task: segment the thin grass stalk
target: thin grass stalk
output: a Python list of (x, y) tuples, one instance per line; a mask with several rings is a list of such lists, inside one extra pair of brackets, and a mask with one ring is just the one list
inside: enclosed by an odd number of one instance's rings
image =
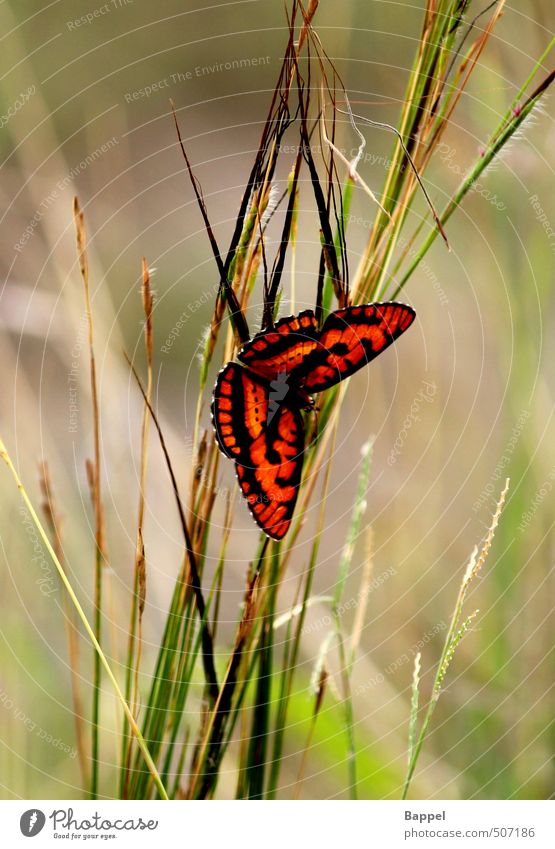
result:
[(235, 493), (227, 505), (224, 523), (224, 531), (220, 548), (218, 563), (216, 568), (216, 572), (218, 579), (216, 586), (215, 601), (213, 607), (212, 630), (214, 641), (216, 638), (218, 629), (221, 599), (221, 594), (223, 577), (228, 545), (231, 531), (233, 514), (235, 503)]
[(270, 735), (270, 709), (272, 704), (274, 655), (274, 626), (279, 585), (280, 545), (273, 543), (270, 557), (268, 602), (262, 613), (262, 624), (256, 649), (259, 660), (259, 672), (256, 684), (256, 697), (253, 710), (253, 721), (249, 749), (247, 780), (249, 798), (262, 798), (265, 790), (264, 781), (267, 767), (266, 758)]
[[(249, 714), (248, 709), (244, 709), (240, 718), (239, 741), (239, 749), (237, 761), (237, 780), (235, 790), (235, 800), (244, 800), (248, 798), (248, 791), (247, 774), (249, 750)], [(252, 674), (255, 675), (256, 666), (258, 659), (257, 651), (253, 651), (254, 661), (251, 668)], [(253, 689), (249, 686), (249, 692)]]
[(297, 298), (296, 291), (297, 244), (298, 210), (298, 196), (299, 194), (298, 185), (294, 183), (294, 169), (289, 173), (288, 186), (289, 190), (295, 193), (293, 204), (293, 210), (290, 235), (290, 249), (291, 253), (290, 266), (290, 299), (291, 310), (294, 315)]
[(0, 456), (5, 462), (13, 477), (21, 496), (42, 539), (63, 584), (100, 660), (131, 727), (146, 764), (153, 777), (162, 799), (168, 799), (168, 797), (148, 748), (130, 708), (125, 699), (114, 674), (102, 649), (94, 631), (53, 548), (47, 533), (42, 525), (24, 486), (14, 466), (3, 440), (0, 437)]
[[(341, 215), (339, 221), (339, 225), (334, 240), (334, 249), (338, 257), (340, 256), (341, 246), (345, 241), (353, 193), (354, 181), (352, 178), (348, 177), (344, 183), (342, 195)], [(334, 293), (332, 275), (327, 270), (324, 282), (322, 305), (323, 318), (325, 318), (332, 309), (332, 302)]]
[[(87, 761), (88, 755), (85, 734), (83, 701), (80, 684), (79, 669), (79, 647), (77, 639), (77, 617), (66, 593), (62, 593), (68, 648), (72, 697), (77, 749), (83, 787), (90, 786), (90, 778)], [(65, 561), (62, 542), (62, 522), (54, 499), (48, 465), (44, 460), (40, 465), (40, 486), (43, 497), (43, 512), (50, 529), (53, 542), (53, 548), (65, 572)]]
[(410, 768), (415, 751), (417, 727), (419, 704), (419, 690), (421, 663), (421, 652), (417, 652), (414, 663), (412, 684), (411, 687), (411, 700), (409, 724), (407, 761)]
[(188, 752), (190, 736), (190, 728), (186, 727), (181, 747), (181, 749), (171, 790), (171, 799), (185, 799), (185, 792), (181, 788), (181, 780), (185, 765), (186, 756)]
[[(263, 619), (260, 638), (254, 651), (257, 661), (257, 676), (253, 684), (256, 688), (252, 710), (252, 721), (248, 738), (249, 742), (245, 770), (246, 797), (250, 799), (261, 799), (264, 794), (267, 746), (269, 730), (269, 715), (271, 703), (271, 690), (273, 670), (273, 612), (271, 608)], [(274, 597), (276, 593), (272, 593), (270, 598)]]
[(369, 526), (366, 532), (366, 547), (365, 558), (362, 570), (360, 588), (349, 648), (349, 663), (352, 668), (360, 642), (365, 621), (370, 591), (370, 584), (373, 572), (373, 531), (372, 526)]
[[(148, 445), (150, 422), (148, 407), (144, 403), (141, 430), (139, 486), (139, 492), (133, 587), (131, 605), (126, 668), (125, 691), (126, 700), (134, 706), (135, 715), (137, 715), (138, 693), (138, 680), (142, 639), (142, 616), (145, 602), (146, 586), (146, 573), (143, 534), (146, 482), (148, 463)], [(151, 292), (149, 267), (145, 258), (142, 258), (142, 300), (145, 319), (144, 326), (144, 339), (147, 368), (146, 394), (150, 402), (152, 394), (153, 332), (153, 318), (154, 300)], [(120, 795), (126, 797), (128, 792), (130, 759), (131, 755), (131, 739), (122, 732)], [(136, 657), (136, 639), (138, 644)]]
[(328, 679), (328, 674), (325, 666), (322, 666), (315, 696), (315, 701), (309, 729), (302, 753), (301, 760), (295, 785), (292, 796), (297, 800), (300, 798), (301, 791), (304, 780), (308, 757), (312, 744), (321, 707), (323, 703)]
[[(79, 265), (83, 282), (88, 330), (91, 393), (93, 417), (94, 451), (94, 463), (91, 467), (90, 480), (95, 518), (95, 563), (94, 586), (94, 626), (96, 639), (101, 643), (102, 617), (102, 598), (103, 566), (106, 561), (106, 555), (104, 533), (104, 520), (101, 492), (100, 410), (97, 383), (94, 347), (94, 331), (90, 295), (86, 232), (84, 218), (77, 196), (74, 200), (74, 218), (76, 230)], [(96, 799), (98, 795), (99, 733), (102, 664), (99, 654), (95, 653), (94, 664), (91, 759), (92, 761), (90, 795), (91, 799)]]
[(356, 746), (354, 732), (354, 712), (350, 679), (349, 661), (340, 624), (340, 619), (338, 615), (334, 615), (335, 620), (342, 689), (345, 730), (347, 741), (347, 756), (349, 780), (349, 795), (352, 800), (358, 799), (357, 783)]
[[(429, 730), (431, 720), (442, 691), (442, 684), (457, 647), (469, 628), (479, 611), (474, 611), (462, 621), (462, 613), (467, 594), (472, 582), (482, 568), (489, 553), (505, 501), (509, 486), (508, 477), (501, 493), (480, 553), (475, 548), (472, 554), (462, 580), (449, 627), (438, 664), (431, 695), (416, 742), (408, 745), (412, 752), (408, 765), (402, 792), (402, 799), (406, 799), (418, 760), (421, 751)], [(415, 729), (411, 718), (409, 736), (414, 741)]]
[(348, 764), (350, 783), (349, 789), (351, 799), (357, 799), (356, 751), (354, 735), (354, 717), (352, 697), (350, 682), (351, 670), (351, 662), (345, 647), (341, 622), (340, 605), (345, 585), (350, 569), (354, 552), (354, 547), (360, 531), (360, 524), (366, 508), (366, 494), (368, 486), (372, 454), (372, 442), (368, 441), (362, 448), (362, 461), (356, 496), (346, 542), (341, 558), (332, 605), (332, 611), (338, 648), (342, 684), (345, 727), (348, 745)]
[(273, 749), (267, 798), (274, 799), (277, 793), (277, 783), (279, 779), (289, 703), (296, 669), (296, 663), (300, 646), (300, 640), (305, 620), (317, 562), (321, 535), (323, 528), (323, 516), (325, 512), (325, 501), (323, 500), (318, 530), (312, 546), (305, 584), (304, 593), (299, 612), (297, 627), (291, 650), (284, 657), (275, 728)]

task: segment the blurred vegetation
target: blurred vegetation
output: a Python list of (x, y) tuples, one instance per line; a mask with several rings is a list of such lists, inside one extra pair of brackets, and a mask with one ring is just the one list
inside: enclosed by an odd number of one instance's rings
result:
[[(106, 538), (112, 566), (107, 597), (107, 651), (115, 667), (124, 661), (134, 559), (141, 402), (122, 355), (142, 344), (141, 256), (156, 268), (154, 392), (180, 482), (186, 490), (200, 344), (213, 309), (214, 265), (176, 142), (168, 101), (171, 96), (220, 241), (227, 243), (283, 53), (286, 32), (282, 3), (240, 2), (198, 10), (189, 2), (109, 4), (91, 22), (74, 23), (94, 11), (91, 3), (66, 1), (38, 10), (30, 0), (0, 6), (3, 40), (2, 116), (28, 91), (28, 101), (0, 130), (3, 245), (0, 329), (2, 433), (35, 503), (40, 501), (37, 463), (47, 457), (63, 522), (64, 553), (70, 575), (88, 610), (93, 606), (94, 522), (84, 465), (94, 447), (82, 292), (75, 252), (71, 198), (78, 193), (87, 216), (99, 383), (102, 403)], [(471, 548), (485, 533), (506, 475), (512, 483), (492, 554), (469, 603), (482, 611), (457, 652), (413, 785), (413, 794), (428, 798), (548, 798), (552, 793), (553, 478), (555, 207), (553, 203), (554, 114), (547, 98), (500, 161), (447, 226), (451, 252), (438, 239), (403, 295), (417, 310), (418, 325), (395, 354), (354, 379), (344, 400), (327, 516), (312, 594), (333, 596), (339, 557), (347, 532), (363, 442), (375, 435), (365, 523), (372, 525), (374, 574), (385, 579), (371, 591), (352, 679), (361, 798), (398, 798), (403, 782), (414, 653), (422, 650), (422, 692), (429, 695), (446, 625)], [(7, 475), (1, 489), (0, 774), (4, 798), (69, 798), (81, 796), (62, 594), (53, 571), (37, 545)], [(543, 0), (505, 11), (429, 170), (425, 185), (441, 209), (553, 35), (553, 4)], [(316, 27), (345, 82), (354, 110), (378, 121), (395, 123), (418, 39), (423, 3), (345, 2), (340, 6), (322, 1)], [(142, 668), (151, 669), (183, 546), (165, 470), (153, 442), (145, 520), (150, 550)], [(309, 733), (313, 696), (308, 686), (326, 629), (327, 605), (309, 609), (288, 725), (279, 794), (289, 797)], [(348, 776), (342, 709), (331, 695), (320, 712), (306, 764), (303, 798), (347, 796)], [(229, 640), (243, 597), (245, 570), (259, 539), (245, 508), (238, 504), (224, 584), (221, 642)], [(310, 193), (301, 186), (297, 256), (297, 306), (312, 304), (319, 244)], [(108, 690), (102, 703), (102, 794), (110, 795), (119, 752), (120, 715)], [(393, 138), (384, 129), (365, 127), (368, 159), (359, 170), (371, 187), (380, 191)], [(355, 189), (349, 229), (350, 266), (355, 269), (376, 212), (365, 194)], [(352, 626), (367, 549), (360, 539), (344, 593), (346, 631)], [(280, 604), (287, 610), (310, 553), (308, 534), (301, 542), (281, 588)], [(83, 635), (79, 644), (87, 717), (93, 655)], [(236, 754), (229, 750), (218, 792), (223, 797), (235, 794)], [(431, 383), (434, 392), (405, 425), (419, 392)], [(77, 427), (72, 431), (69, 381), (76, 381)], [(181, 316), (185, 326), (170, 344), (165, 341)], [(344, 125), (341, 143), (348, 148), (358, 143)], [(417, 222), (427, 209), (420, 197), (411, 212)], [(399, 453), (387, 462), (403, 430)], [(230, 468), (224, 482), (235, 486)]]

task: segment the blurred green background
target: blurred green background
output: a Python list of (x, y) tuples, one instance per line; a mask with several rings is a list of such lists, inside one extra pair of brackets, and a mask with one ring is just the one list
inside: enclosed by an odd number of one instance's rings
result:
[[(282, 2), (263, 0), (198, 6), (188, 0), (82, 2), (6, 1), (0, 7), (2, 40), (1, 133), (2, 284), (0, 305), (1, 433), (36, 504), (40, 499), (36, 463), (47, 458), (63, 522), (65, 559), (82, 601), (90, 612), (94, 555), (93, 526), (84, 465), (92, 450), (88, 361), (82, 289), (75, 257), (72, 199), (78, 193), (88, 224), (98, 367), (102, 401), (104, 482), (111, 575), (106, 629), (108, 652), (116, 666), (123, 658), (134, 556), (140, 404), (121, 351), (135, 354), (141, 338), (140, 259), (155, 267), (156, 398), (182, 485), (186, 486), (197, 377), (197, 354), (212, 308), (217, 275), (176, 142), (168, 101), (171, 97), (222, 248), (226, 248), (280, 63), (286, 36)], [(362, 443), (376, 436), (365, 523), (374, 527), (374, 578), (353, 678), (361, 798), (397, 798), (403, 778), (413, 658), (422, 643), (423, 691), (427, 694), (462, 574), (473, 546), (482, 538), (506, 475), (512, 484), (495, 545), (469, 604), (481, 612), (457, 652), (411, 792), (425, 798), (547, 798), (553, 793), (553, 561), (555, 263), (554, 122), (548, 100), (449, 224), (450, 254), (438, 240), (403, 295), (417, 310), (417, 325), (388, 355), (353, 379), (343, 407), (325, 533), (313, 593), (327, 596), (333, 586), (352, 504)], [(63, 599), (47, 557), (36, 542), (6, 469), (1, 469), (0, 792), (3, 798), (70, 798), (82, 795), (71, 703)], [(394, 124), (420, 31), (423, 2), (321, 2), (315, 26), (359, 113)], [(549, 42), (555, 18), (550, 0), (508, 6), (426, 177), (430, 193), (440, 208)], [(180, 558), (181, 537), (163, 464), (153, 441), (146, 526), (149, 563), (144, 669), (150, 670)], [(332, 694), (324, 705), (306, 767), (305, 798), (343, 798), (347, 787), (346, 749), (339, 711)], [(324, 604), (310, 608), (280, 794), (289, 795), (308, 730), (310, 674), (328, 629)], [(238, 614), (246, 567), (259, 538), (244, 506), (238, 504), (225, 583), (224, 640)], [(313, 305), (319, 240), (309, 186), (301, 191), (296, 307)], [(360, 171), (374, 191), (380, 190), (393, 137), (382, 129), (364, 127), (368, 156)], [(111, 796), (120, 722), (109, 692), (103, 705), (102, 794)], [(356, 192), (347, 242), (354, 271), (375, 212), (366, 195)], [(343, 616), (347, 630), (356, 615), (361, 572), (368, 552), (363, 541), (356, 548)], [(310, 533), (302, 536), (280, 595), (285, 610), (309, 555)], [(81, 636), (81, 677), (88, 712), (92, 652)], [(225, 763), (219, 795), (233, 795), (236, 765), (232, 751)], [(346, 123), (340, 130), (343, 147), (358, 143)], [(233, 486), (231, 464), (224, 464), (223, 485)], [(181, 316), (183, 327), (169, 345), (166, 339)], [(256, 296), (249, 316), (254, 327), (259, 316)], [(280, 180), (294, 160), (285, 154)]]

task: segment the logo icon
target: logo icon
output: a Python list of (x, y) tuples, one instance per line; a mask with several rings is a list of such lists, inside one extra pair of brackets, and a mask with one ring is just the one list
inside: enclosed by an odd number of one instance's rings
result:
[(23, 835), (29, 837), (33, 837), (39, 834), (45, 825), (46, 819), (45, 815), (40, 809), (31, 809), (22, 814), (20, 821), (20, 829)]

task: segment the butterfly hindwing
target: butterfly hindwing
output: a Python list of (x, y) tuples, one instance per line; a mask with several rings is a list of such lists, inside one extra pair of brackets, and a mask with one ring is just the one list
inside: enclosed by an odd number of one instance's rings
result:
[[(239, 461), (245, 452), (249, 441), (257, 437), (262, 429), (262, 424), (265, 420), (268, 402), (266, 387), (260, 382), (251, 380), (245, 369), (233, 362), (229, 362), (220, 372), (215, 386), (212, 404), (212, 416), (216, 437), (221, 450), (227, 457)], [(243, 412), (248, 408), (249, 412), (248, 420)]]
[(416, 313), (409, 306), (393, 303), (373, 304), (350, 307), (331, 313), (326, 320), (319, 337), (318, 346), (305, 361), (301, 386), (310, 394), (325, 390), (353, 374), (377, 356), (406, 331), (414, 319)]
[(249, 449), (250, 463), (238, 463), (236, 469), (240, 487), (255, 520), (265, 533), (275, 539), (282, 539), (288, 531), (294, 511), (301, 479), (304, 445), (304, 427), (302, 417), (298, 410), (281, 404), (275, 415), (269, 428), (252, 442)]
[(293, 379), (296, 372), (304, 367), (305, 360), (317, 347), (318, 328), (313, 310), (305, 310), (298, 315), (280, 319), (273, 328), (259, 333), (242, 348), (238, 355), (239, 360), (258, 375), (271, 381), (284, 374)]
[(300, 484), (304, 446), (304, 426), (300, 411), (283, 403), (275, 409), (271, 409), (269, 384), (238, 364), (230, 362), (221, 371), (216, 384), (212, 408), (213, 420), (218, 443), (225, 454), (236, 461), (236, 471), (242, 493), (256, 522), (266, 534), (275, 539), (282, 539), (290, 525)]

